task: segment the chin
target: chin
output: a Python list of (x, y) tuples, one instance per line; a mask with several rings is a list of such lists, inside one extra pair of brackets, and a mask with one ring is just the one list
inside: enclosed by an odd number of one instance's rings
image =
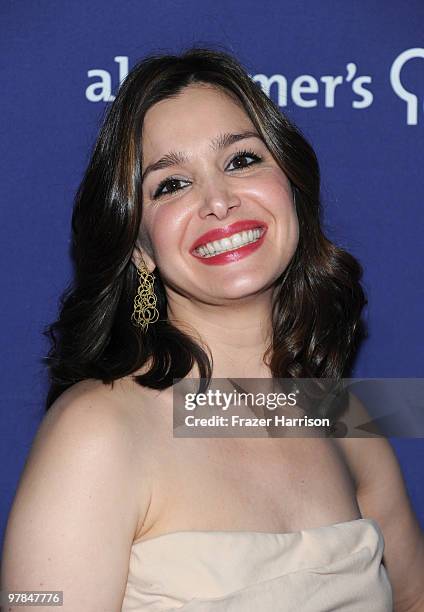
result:
[(251, 278), (238, 279), (235, 283), (234, 278), (230, 284), (230, 282), (221, 284), (214, 293), (215, 296), (230, 299), (241, 299), (248, 298), (252, 296), (256, 296), (262, 292), (266, 291), (273, 284), (273, 279), (269, 278), (266, 281), (263, 277), (254, 280)]

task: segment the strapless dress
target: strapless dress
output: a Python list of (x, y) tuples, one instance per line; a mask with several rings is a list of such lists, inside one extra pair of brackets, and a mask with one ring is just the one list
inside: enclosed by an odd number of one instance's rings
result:
[(189, 612), (393, 612), (391, 585), (382, 560), (384, 549), (384, 538), (378, 523), (369, 517), (290, 533), (275, 533), (240, 531), (182, 531), (165, 534), (141, 541), (132, 545), (127, 583), (121, 612), (168, 612), (176, 610)]

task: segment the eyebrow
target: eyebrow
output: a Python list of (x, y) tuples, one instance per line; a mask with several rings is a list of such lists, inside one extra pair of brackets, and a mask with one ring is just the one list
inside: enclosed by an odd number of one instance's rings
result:
[[(147, 166), (143, 172), (141, 181), (142, 183), (150, 172), (170, 167), (188, 162), (189, 158), (182, 152), (171, 151), (162, 157), (157, 161)], [(215, 151), (221, 150), (241, 140), (254, 137), (263, 141), (260, 135), (255, 131), (248, 130), (238, 133), (224, 133), (215, 138), (210, 141), (210, 148)]]

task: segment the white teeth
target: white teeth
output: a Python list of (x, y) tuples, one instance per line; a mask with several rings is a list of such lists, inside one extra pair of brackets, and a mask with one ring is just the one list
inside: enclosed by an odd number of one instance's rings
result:
[(231, 240), (233, 247), (237, 247), (241, 245), (242, 243), (242, 237), (238, 234), (236, 234), (231, 237)]
[(257, 240), (261, 237), (262, 231), (259, 227), (252, 230), (249, 230), (234, 234), (221, 240), (218, 240), (204, 244), (196, 249), (197, 254), (203, 257), (210, 257), (216, 254), (227, 251), (236, 249), (243, 245), (248, 244)]

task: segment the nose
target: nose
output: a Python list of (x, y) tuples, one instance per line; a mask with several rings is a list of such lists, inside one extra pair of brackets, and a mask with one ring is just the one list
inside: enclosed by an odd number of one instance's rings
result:
[(209, 185), (205, 194), (203, 201), (199, 210), (199, 215), (201, 218), (205, 218), (210, 215), (214, 215), (219, 219), (223, 219), (228, 215), (230, 210), (238, 208), (241, 204), (240, 198), (232, 191), (227, 188), (223, 185), (217, 186), (216, 181), (215, 184)]

